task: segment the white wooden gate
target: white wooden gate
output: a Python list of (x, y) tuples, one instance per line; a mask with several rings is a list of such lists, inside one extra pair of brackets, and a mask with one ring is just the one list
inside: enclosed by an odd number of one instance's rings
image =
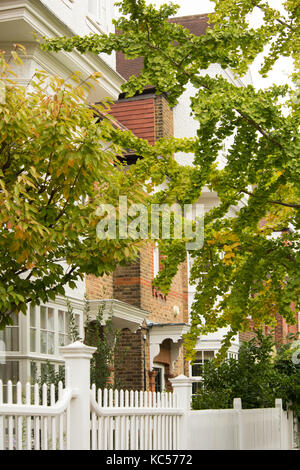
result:
[(98, 390), (96, 395), (96, 389), (93, 385), (91, 392), (91, 449), (96, 450), (174, 450), (179, 449), (179, 441), (180, 421), (184, 412), (177, 407), (176, 395), (172, 393), (127, 391)]

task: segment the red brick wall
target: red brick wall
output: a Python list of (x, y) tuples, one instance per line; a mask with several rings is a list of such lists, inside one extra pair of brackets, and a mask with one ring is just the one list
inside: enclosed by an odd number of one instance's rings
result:
[(86, 291), (87, 299), (91, 300), (104, 299), (113, 298), (113, 276), (112, 274), (108, 276), (106, 274), (102, 277), (97, 277), (93, 275), (87, 275), (85, 279)]
[(170, 108), (166, 99), (165, 95), (156, 95), (155, 100), (155, 132), (156, 140), (163, 138), (169, 138), (174, 135), (173, 118), (173, 112)]
[(115, 376), (119, 381), (122, 388), (130, 390), (144, 390), (144, 350), (145, 352), (143, 333), (140, 331), (134, 333), (127, 329), (123, 329), (121, 335), (119, 345), (119, 354), (116, 360), (117, 366), (115, 372)]
[(132, 263), (125, 266), (118, 266), (113, 275), (113, 297), (118, 300), (128, 303), (137, 307), (141, 307), (141, 298), (140, 285), (141, 281), (140, 276), (140, 258), (134, 263)]
[[(290, 334), (296, 335), (299, 331), (298, 317), (295, 325), (288, 325), (285, 320), (280, 314), (276, 314), (276, 323), (275, 328), (267, 327), (269, 326), (264, 326), (263, 329), (264, 334), (269, 334), (273, 331), (274, 340), (277, 345), (279, 345), (287, 342), (287, 336)], [(253, 322), (251, 319), (249, 323), (250, 327), (249, 330), (245, 332), (239, 332), (239, 338), (241, 344), (244, 341), (248, 341), (253, 338), (255, 334), (253, 330)], [(295, 314), (296, 316), (296, 311)]]

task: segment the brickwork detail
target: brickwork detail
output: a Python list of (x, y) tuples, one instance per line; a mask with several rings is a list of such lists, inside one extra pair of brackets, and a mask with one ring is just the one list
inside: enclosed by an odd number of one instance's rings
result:
[(163, 95), (157, 95), (155, 98), (155, 134), (156, 140), (163, 138), (169, 138), (174, 135), (173, 114), (172, 110), (169, 106), (166, 97)]

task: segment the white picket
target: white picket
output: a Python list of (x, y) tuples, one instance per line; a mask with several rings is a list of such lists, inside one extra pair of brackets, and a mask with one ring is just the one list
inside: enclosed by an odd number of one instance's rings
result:
[[(48, 417), (44, 416), (42, 418), (42, 426), (41, 424), (42, 432), (42, 449), (44, 450), (48, 450)], [(47, 400), (48, 388), (46, 384), (43, 384), (42, 389), (42, 403), (45, 408), (47, 405)]]
[[(251, 410), (245, 410), (236, 407), (230, 410), (204, 410), (196, 411), (179, 408), (178, 401), (178, 394), (163, 392), (152, 392), (104, 389), (98, 391), (93, 384), (90, 393), (90, 424), (91, 450), (178, 450), (183, 447), (182, 420), (188, 419), (188, 426), (184, 426), (192, 449), (220, 448), (271, 449), (289, 448), (291, 439), (286, 436), (291, 421), (288, 421), (288, 414), (282, 410), (282, 403), (277, 403), (275, 408)], [(61, 382), (56, 390), (53, 384), (48, 387), (45, 383), (41, 388), (37, 383), (33, 386), (28, 383), (23, 388), (20, 382), (13, 384), (10, 380), (5, 386), (0, 379), (0, 450), (11, 450), (70, 449), (71, 438), (70, 419), (71, 410), (70, 405), (73, 396), (78, 396), (76, 390), (64, 389)], [(238, 431), (240, 439), (235, 438)], [(23, 402), (22, 393), (26, 396)]]
[[(0, 415), (0, 450), (4, 450), (4, 419), (5, 419), (3, 415)], [(0, 408), (3, 403), (3, 383), (1, 379), (0, 382)]]
[[(34, 447), (35, 450), (39, 450), (40, 448), (40, 417), (36, 416), (35, 418), (34, 416), (34, 432), (35, 436)], [(39, 386), (40, 385), (36, 384), (34, 386), (34, 405), (39, 405)]]
[(91, 448), (101, 450), (143, 450), (174, 449), (178, 441), (177, 433), (179, 429), (177, 425), (177, 416), (179, 420), (183, 411), (178, 410), (173, 393), (167, 393), (126, 390), (114, 391), (110, 389), (98, 390), (97, 400), (94, 386), (92, 386), (91, 395), (95, 405), (91, 412)]
[[(56, 391), (53, 383), (50, 387), (50, 404), (48, 401), (48, 388), (46, 384), (41, 387), (37, 384), (26, 383), (24, 389), (20, 382), (14, 384), (9, 380), (5, 386), (6, 398), (4, 403), (4, 384), (0, 380), (0, 450), (33, 450), (61, 449), (61, 450), (70, 448), (69, 434), (70, 412), (69, 403), (71, 399), (71, 392), (66, 392), (60, 382), (57, 389), (58, 401), (56, 401)], [(24, 390), (24, 402), (22, 400)]]
[[(17, 432), (16, 430), (17, 438), (17, 450), (21, 450), (23, 449), (22, 434), (23, 420), (22, 416), (20, 416), (16, 418), (17, 422)], [(17, 385), (17, 404), (22, 404), (22, 387), (21, 382), (18, 382)]]

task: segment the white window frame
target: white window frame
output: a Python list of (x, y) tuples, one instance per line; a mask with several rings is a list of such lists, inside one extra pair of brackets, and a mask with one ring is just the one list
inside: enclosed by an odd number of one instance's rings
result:
[[(36, 322), (34, 328), (30, 322), (30, 315), (29, 313), (28, 327), (29, 342), (28, 349), (31, 361), (60, 360), (59, 351), (59, 347), (61, 347), (60, 340), (60, 335), (63, 335), (65, 338), (69, 336), (70, 332), (69, 331), (66, 317), (68, 313), (68, 310), (66, 306), (54, 304), (43, 304), (35, 307), (36, 314), (35, 315)], [(41, 343), (42, 331), (54, 334), (54, 353), (48, 353), (48, 342), (47, 344), (47, 352), (42, 352)], [(54, 326), (51, 331), (46, 323), (46, 329), (41, 327), (41, 309), (46, 307), (46, 313), (48, 318), (48, 309), (52, 309), (54, 313)], [(81, 313), (74, 311), (75, 320), (78, 325), (79, 335), (82, 336), (82, 326)], [(35, 337), (36, 344), (35, 351), (31, 351), (30, 337), (30, 333), (33, 328), (36, 332)], [(59, 312), (64, 312), (64, 331), (59, 330)], [(64, 345), (69, 344), (69, 341), (64, 341)], [(29, 307), (29, 311), (30, 313), (30, 305)]]
[(156, 242), (153, 248), (153, 278), (155, 278), (158, 274), (160, 270), (160, 256), (158, 243)]
[(165, 390), (165, 366), (161, 364), (155, 363), (153, 363), (153, 370), (156, 369), (160, 369), (161, 371), (161, 379), (162, 377), (161, 384), (161, 392), (164, 392)]
[(217, 352), (216, 350), (204, 349), (201, 349), (197, 350), (197, 353), (201, 353), (201, 360), (200, 360), (196, 362), (196, 361), (192, 364), (190, 364), (190, 377), (194, 379), (201, 379), (202, 376), (200, 375), (193, 375), (193, 369), (192, 369), (194, 365), (202, 365), (202, 366), (211, 359), (205, 359), (204, 355), (208, 352), (212, 352), (213, 353), (213, 357), (215, 357)]

